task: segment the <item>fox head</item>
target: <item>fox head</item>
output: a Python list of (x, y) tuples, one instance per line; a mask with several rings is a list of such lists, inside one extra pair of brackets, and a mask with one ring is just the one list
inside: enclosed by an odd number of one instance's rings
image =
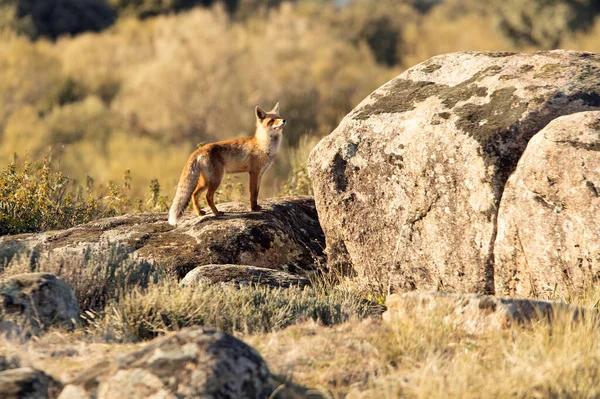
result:
[(272, 133), (281, 133), (282, 130), (286, 123), (285, 119), (282, 119), (279, 114), (279, 104), (278, 102), (271, 111), (267, 112), (263, 110), (260, 106), (256, 106), (255, 112), (257, 120), (257, 127), (262, 128), (265, 132)]

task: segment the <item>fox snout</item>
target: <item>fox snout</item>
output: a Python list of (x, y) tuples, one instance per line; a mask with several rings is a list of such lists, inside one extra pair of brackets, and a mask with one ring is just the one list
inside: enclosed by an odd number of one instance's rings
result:
[(286, 124), (286, 120), (284, 119), (279, 119), (278, 121), (279, 123), (273, 127), (276, 129), (282, 129)]

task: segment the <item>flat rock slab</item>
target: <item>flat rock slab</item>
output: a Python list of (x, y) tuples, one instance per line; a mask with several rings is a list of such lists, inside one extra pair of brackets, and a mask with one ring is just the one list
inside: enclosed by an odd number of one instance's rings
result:
[(323, 254), (324, 238), (312, 197), (291, 197), (261, 201), (262, 210), (258, 212), (247, 212), (247, 203), (235, 203), (219, 204), (219, 209), (226, 214), (218, 218), (212, 215), (200, 217), (188, 211), (174, 228), (168, 224), (166, 213), (128, 215), (100, 220), (62, 231), (0, 237), (0, 259), (5, 261), (19, 251), (56, 251), (60, 253), (82, 253), (86, 247), (98, 248), (102, 242), (116, 242), (126, 247), (145, 260), (156, 262), (169, 272), (181, 278), (197, 266), (211, 264), (242, 264), (281, 270), (299, 274), (314, 268), (316, 264), (326, 262)]
[(115, 392), (121, 399), (167, 398), (190, 399), (194, 398), (213, 399), (266, 399), (273, 391), (269, 369), (259, 354), (254, 349), (230, 335), (198, 327), (184, 329), (180, 331), (155, 340), (143, 348), (113, 360), (92, 366), (86, 370), (66, 387), (60, 395), (60, 399), (82, 399), (86, 398), (107, 399), (115, 398)]
[(71, 329), (79, 324), (79, 308), (77, 300), (71, 288), (67, 283), (51, 274), (39, 273), (28, 273), (16, 275), (0, 280), (0, 318), (3, 323), (12, 323), (20, 331), (26, 334), (37, 334), (53, 326)]
[(345, 117), (335, 131), (321, 140), (309, 156), (308, 168), (313, 184), (320, 221), (326, 236), (328, 263), (331, 267), (352, 268), (361, 275), (385, 281), (400, 289), (437, 289), (451, 292), (494, 293), (493, 249), (497, 230), (497, 215), (506, 181), (515, 168), (530, 139), (550, 122), (562, 115), (600, 109), (600, 54), (552, 50), (531, 54), (471, 52), (440, 55), (409, 69), (374, 92)]
[(297, 276), (286, 272), (270, 269), (244, 265), (231, 265), (208, 265), (200, 266), (192, 270), (181, 280), (180, 286), (185, 287), (192, 286), (196, 286), (203, 283), (208, 284), (229, 283), (237, 286), (262, 285), (273, 288), (297, 286), (301, 287), (310, 285), (310, 280), (304, 277)]
[[(566, 313), (574, 317), (580, 317), (587, 311), (582, 308), (574, 307), (562, 302), (545, 301), (526, 299), (505, 298), (480, 294), (462, 294), (422, 291), (415, 291), (407, 293), (390, 295), (386, 300), (387, 310), (383, 315), (383, 319), (391, 324), (400, 319), (438, 317), (456, 328), (475, 335), (487, 333), (491, 331), (504, 329), (516, 325), (522, 325), (543, 319), (551, 321), (558, 313)], [(595, 310), (587, 310), (589, 314)]]
[(498, 218), (498, 232), (495, 244), (495, 294), (523, 297), (530, 297), (556, 295), (567, 297), (583, 294), (600, 277), (600, 229), (598, 225), (600, 218), (600, 112), (592, 111), (557, 118), (531, 139), (514, 172), (507, 183), (501, 203)]

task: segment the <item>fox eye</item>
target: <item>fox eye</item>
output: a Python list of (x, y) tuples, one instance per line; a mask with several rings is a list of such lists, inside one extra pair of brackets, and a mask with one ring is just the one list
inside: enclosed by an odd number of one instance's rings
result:
[(269, 127), (273, 125), (274, 124), (274, 120), (272, 119), (270, 119), (267, 124)]

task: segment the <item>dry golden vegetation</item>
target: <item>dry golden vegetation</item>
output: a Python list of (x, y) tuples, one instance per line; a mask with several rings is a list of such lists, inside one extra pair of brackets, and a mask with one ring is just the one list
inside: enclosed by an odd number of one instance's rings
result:
[[(89, 0), (67, 9), (78, 14), (78, 26), (65, 23), (60, 7), (68, 7), (69, 2), (8, 0), (0, 8), (0, 163), (7, 164), (15, 153), (33, 163), (50, 153), (53, 166), (84, 188), (89, 176), (97, 183), (93, 195), (105, 195), (110, 181), (113, 187), (127, 186), (122, 194), (132, 198), (122, 211), (138, 211), (154, 178), (170, 197), (183, 164), (190, 152), (201, 143), (252, 134), (253, 128), (253, 108), (257, 103), (267, 107), (281, 100), (283, 115), (289, 120), (282, 152), (264, 180), (263, 195), (276, 195), (287, 182), (286, 191), (310, 193), (310, 185), (302, 171), (306, 155), (319, 138), (333, 130), (341, 118), (371, 91), (406, 68), (439, 53), (462, 50), (529, 50), (563, 47), (592, 51), (600, 49), (598, 13), (600, 8), (594, 1), (534, 1), (529, 8), (519, 1), (429, 0), (355, 0), (336, 3), (332, 0), (275, 1), (237, 0), (220, 1), (196, 0), (133, 1), (121, 0)], [(234, 177), (230, 181), (239, 197), (238, 182), (245, 186), (247, 179)]]

